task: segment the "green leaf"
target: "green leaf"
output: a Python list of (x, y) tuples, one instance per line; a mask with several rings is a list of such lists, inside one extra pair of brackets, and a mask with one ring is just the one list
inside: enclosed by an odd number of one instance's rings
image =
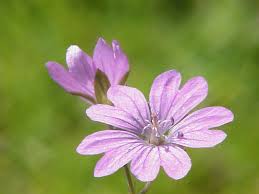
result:
[(119, 82), (119, 85), (125, 85), (126, 82), (128, 78), (130, 71), (126, 72)]
[(98, 68), (95, 76), (94, 85), (95, 94), (97, 103), (102, 104), (113, 104), (108, 100), (107, 96), (107, 92), (110, 87), (110, 83), (107, 76), (100, 70)]

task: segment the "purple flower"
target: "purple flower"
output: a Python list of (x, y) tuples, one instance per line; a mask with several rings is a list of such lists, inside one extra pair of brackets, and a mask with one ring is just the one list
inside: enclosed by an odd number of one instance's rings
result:
[(191, 160), (183, 147), (198, 148), (203, 148), (212, 147), (220, 143), (226, 138), (226, 134), (220, 130), (211, 130), (211, 128), (218, 127), (233, 120), (233, 115), (231, 111), (223, 107), (217, 106), (204, 108), (188, 114), (192, 109), (205, 99), (207, 95), (208, 88), (206, 80), (202, 77), (195, 77), (191, 79), (180, 89), (181, 75), (177, 71), (172, 70), (159, 75), (154, 81), (150, 93), (148, 104), (143, 94), (137, 89), (125, 86), (114, 86), (109, 89), (107, 96), (114, 106), (97, 104), (90, 107), (86, 112), (92, 120), (104, 123), (119, 128), (116, 130), (108, 130), (100, 131), (86, 137), (78, 147), (77, 152), (83, 155), (91, 155), (105, 153), (96, 165), (94, 173), (95, 177), (110, 175), (131, 161), (130, 168), (131, 172), (140, 180), (145, 182), (154, 180), (158, 174), (161, 166), (169, 177), (176, 179), (181, 179), (187, 174), (191, 167)]
[(126, 56), (121, 49), (118, 42), (114, 40), (111, 47), (100, 37), (94, 49), (93, 58), (89, 56), (77, 46), (75, 45), (70, 46), (67, 50), (66, 56), (66, 60), (68, 67), (68, 71), (61, 65), (55, 62), (48, 62), (46, 66), (51, 77), (56, 82), (68, 92), (74, 95), (80, 96), (84, 98), (94, 104), (96, 99), (94, 88), (95, 77), (97, 69), (98, 69), (105, 73), (109, 81), (111, 86), (118, 84), (122, 81), (127, 74), (129, 70), (129, 66), (128, 61)]

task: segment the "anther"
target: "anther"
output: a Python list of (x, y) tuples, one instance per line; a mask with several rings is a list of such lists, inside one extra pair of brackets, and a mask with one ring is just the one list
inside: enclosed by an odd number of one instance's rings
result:
[(171, 121), (172, 125), (174, 125), (174, 121), (175, 122), (173, 117), (171, 117)]
[(179, 131), (178, 133), (177, 131), (177, 137), (179, 138), (183, 138), (184, 136), (183, 132)]

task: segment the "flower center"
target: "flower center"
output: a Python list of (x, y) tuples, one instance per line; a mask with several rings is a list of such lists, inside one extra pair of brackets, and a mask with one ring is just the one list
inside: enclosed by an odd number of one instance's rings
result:
[(144, 141), (145, 139), (149, 144), (160, 145), (166, 142), (167, 137), (164, 133), (173, 125), (173, 120), (166, 120), (162, 121), (158, 119), (157, 114), (156, 114), (153, 112), (152, 111), (151, 117), (151, 121), (147, 121), (148, 123), (144, 128), (142, 132), (143, 137)]

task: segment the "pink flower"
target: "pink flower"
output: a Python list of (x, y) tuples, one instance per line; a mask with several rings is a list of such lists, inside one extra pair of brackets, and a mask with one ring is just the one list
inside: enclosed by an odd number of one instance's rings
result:
[(159, 173), (160, 165), (168, 176), (174, 179), (181, 179), (187, 174), (191, 167), (191, 160), (183, 147), (198, 148), (203, 148), (212, 147), (220, 143), (227, 137), (223, 131), (211, 129), (233, 121), (233, 115), (231, 111), (223, 107), (208, 107), (189, 113), (192, 109), (205, 99), (207, 95), (208, 88), (206, 80), (202, 77), (195, 77), (191, 79), (180, 89), (181, 75), (177, 71), (171, 70), (160, 75), (154, 80), (149, 97), (149, 105), (142, 93), (137, 89), (125, 86), (114, 86), (109, 89), (107, 96), (114, 106), (97, 104), (90, 107), (86, 112), (92, 120), (104, 123), (119, 128), (115, 130), (106, 130), (95, 133), (86, 137), (78, 147), (77, 152), (83, 155), (91, 155), (105, 153), (103, 157), (99, 160), (95, 167), (94, 176), (99, 177), (109, 175), (115, 172), (120, 168), (129, 163), (131, 172), (140, 180), (144, 182), (153, 181)]
[(68, 48), (66, 56), (66, 61), (68, 65), (68, 71), (61, 65), (55, 62), (50, 61), (46, 65), (49, 73), (53, 80), (56, 82), (68, 92), (74, 95), (77, 95), (83, 97), (91, 103), (95, 103), (96, 99), (94, 88), (94, 82), (97, 69), (98, 69), (105, 73), (108, 78), (111, 86), (119, 84), (122, 79), (124, 79), (129, 70), (129, 66), (128, 61), (126, 56), (121, 49), (118, 42), (114, 40), (111, 47), (100, 37), (94, 49), (93, 59), (89, 56), (77, 46), (73, 45)]

